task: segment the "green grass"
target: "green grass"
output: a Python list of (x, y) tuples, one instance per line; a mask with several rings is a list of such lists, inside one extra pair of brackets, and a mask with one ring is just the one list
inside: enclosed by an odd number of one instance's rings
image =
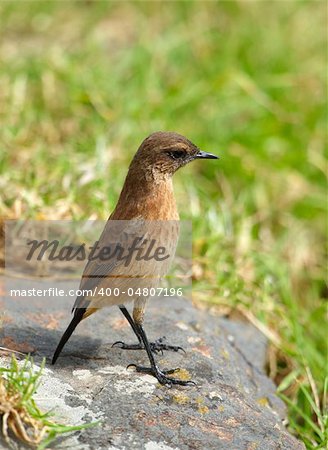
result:
[(264, 331), (272, 342), (269, 372), (281, 386), (289, 409), (290, 429), (304, 441), (309, 449), (324, 448), (327, 438), (327, 412), (324, 404), (327, 373), (325, 319), (328, 291), (325, 284), (326, 230), (326, 161), (324, 152), (326, 132), (325, 48), (326, 4), (320, 1), (195, 2), (37, 2), (3, 2), (0, 6), (0, 84), (1, 197), (0, 215), (10, 217), (53, 218), (106, 218), (115, 204), (131, 157), (144, 137), (156, 130), (174, 130), (186, 135), (203, 149), (221, 155), (220, 162), (196, 162), (175, 176), (175, 188), (182, 218), (193, 220), (195, 279), (192, 292), (195, 298), (218, 306), (222, 311), (239, 310)]

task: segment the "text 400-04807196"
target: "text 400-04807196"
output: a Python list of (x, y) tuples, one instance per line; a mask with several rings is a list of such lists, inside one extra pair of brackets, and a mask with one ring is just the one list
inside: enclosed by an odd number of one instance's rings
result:
[(91, 290), (87, 290), (88, 292), (84, 290), (78, 290), (76, 293), (79, 295), (90, 295), (111, 296), (117, 297), (121, 295), (126, 295), (129, 297), (135, 297), (139, 296), (148, 297), (162, 296), (166, 297), (181, 296), (183, 295), (182, 288), (165, 288), (159, 287), (155, 288), (154, 287), (150, 288), (129, 288), (125, 291), (123, 291), (118, 288), (102, 288)]

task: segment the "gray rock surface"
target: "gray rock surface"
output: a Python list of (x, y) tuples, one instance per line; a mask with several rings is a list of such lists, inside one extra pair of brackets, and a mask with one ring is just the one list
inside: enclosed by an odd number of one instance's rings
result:
[(49, 304), (45, 313), (44, 308), (30, 302), (23, 307), (11, 299), (5, 306), (5, 326), (2, 332), (2, 343), (34, 352), (34, 360), (39, 363), (44, 356), (49, 360), (42, 382), (36, 397), (38, 404), (44, 409), (54, 408), (62, 422), (73, 424), (101, 419), (101, 425), (77, 433), (59, 442), (51, 448), (104, 449), (186, 450), (191, 449), (242, 449), (249, 450), (304, 449), (303, 445), (287, 432), (282, 423), (286, 415), (285, 406), (275, 394), (275, 386), (266, 376), (263, 369), (265, 357), (266, 340), (254, 327), (243, 323), (231, 322), (211, 315), (192, 306), (191, 302), (181, 298), (170, 298), (163, 303), (160, 299), (152, 301), (147, 312), (145, 328), (151, 341), (164, 335), (170, 344), (183, 346), (187, 353), (166, 352), (156, 357), (161, 368), (179, 367), (184, 369), (175, 376), (191, 377), (198, 386), (164, 388), (151, 376), (137, 373), (132, 369), (127, 370), (126, 366), (131, 363), (149, 365), (145, 352), (111, 348), (111, 344), (117, 340), (136, 342), (131, 330), (118, 308), (106, 309), (95, 314), (79, 325), (55, 366), (50, 366), (50, 359), (60, 337), (70, 318), (70, 305), (66, 299)]

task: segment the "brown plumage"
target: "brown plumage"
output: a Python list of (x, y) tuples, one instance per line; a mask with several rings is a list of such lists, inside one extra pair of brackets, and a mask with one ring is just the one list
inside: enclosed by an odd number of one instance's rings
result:
[[(172, 176), (179, 168), (196, 159), (217, 159), (215, 155), (203, 152), (185, 137), (173, 132), (156, 132), (144, 140), (133, 158), (121, 193), (116, 207), (110, 217), (99, 240), (99, 248), (107, 247), (112, 248), (119, 242), (125, 248), (129, 248), (135, 238), (141, 236), (148, 239), (155, 238), (157, 247), (164, 246), (169, 257), (164, 261), (133, 261), (127, 266), (117, 259), (106, 261), (99, 259), (89, 261), (84, 270), (79, 289), (116, 287), (126, 292), (129, 287), (133, 289), (157, 287), (161, 277), (165, 275), (173, 258), (179, 234), (179, 218), (173, 190)], [(118, 305), (129, 322), (139, 341), (137, 345), (126, 345), (120, 341), (121, 348), (145, 348), (151, 364), (150, 368), (135, 366), (137, 371), (151, 373), (163, 384), (187, 384), (189, 383), (166, 376), (173, 371), (161, 371), (155, 363), (153, 352), (165, 350), (177, 351), (181, 347), (174, 347), (161, 342), (149, 343), (142, 326), (147, 298), (141, 296), (129, 297), (122, 294), (118, 296), (105, 297), (95, 295), (91, 297), (81, 296), (76, 299), (73, 318), (57, 347), (53, 359), (54, 364), (63, 347), (73, 332), (78, 323), (104, 306)], [(128, 301), (134, 301), (133, 319), (129, 314), (124, 305)]]

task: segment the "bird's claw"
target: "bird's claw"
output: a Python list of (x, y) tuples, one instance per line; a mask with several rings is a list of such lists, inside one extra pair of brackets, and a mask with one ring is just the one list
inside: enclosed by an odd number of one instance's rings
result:
[(117, 341), (112, 344), (111, 348), (116, 347), (123, 349), (132, 350), (139, 350), (144, 349), (143, 345), (141, 343), (133, 344), (126, 344), (122, 341)]
[(170, 387), (174, 385), (183, 385), (181, 386), (195, 385), (196, 387), (196, 383), (191, 380), (182, 380), (174, 378), (168, 377), (166, 375), (172, 374), (181, 369), (179, 368), (172, 369), (166, 370), (161, 370), (158, 368), (147, 367), (139, 366), (135, 364), (129, 364), (126, 368), (134, 367), (137, 372), (141, 373), (145, 373), (154, 376), (158, 380), (160, 384)]
[(137, 368), (137, 365), (132, 363), (133, 364), (129, 364), (126, 368), (126, 370), (127, 370), (132, 367)]
[[(132, 367), (134, 367), (135, 368), (137, 372), (144, 373), (149, 373), (153, 374), (152, 369), (147, 367), (139, 366), (133, 363), (131, 363), (125, 368), (128, 369)], [(161, 371), (164, 375), (176, 373), (174, 372), (181, 370), (180, 368), (175, 368), (173, 369), (163, 370)]]
[(155, 353), (157, 353), (161, 352), (161, 354), (163, 354), (163, 350), (168, 351), (172, 351), (177, 352), (180, 350), (181, 350), (185, 353), (186, 353), (184, 349), (180, 346), (175, 346), (163, 343), (166, 339), (165, 335), (164, 337), (160, 338), (155, 341), (150, 343), (151, 350)]
[[(122, 348), (121, 345), (125, 346), (123, 345), (125, 345), (123, 341), (118, 341), (114, 342), (111, 346), (111, 348), (113, 348), (117, 346), (119, 346), (119, 348)], [(117, 344), (121, 344), (120, 346)]]
[[(172, 351), (177, 352), (180, 350), (186, 353), (184, 349), (182, 347), (165, 344), (164, 341), (166, 340), (165, 336), (161, 338), (160, 338), (153, 342), (149, 343), (151, 351), (156, 354), (160, 353), (162, 356), (164, 350), (167, 351)], [(139, 350), (144, 349), (144, 347), (141, 343), (133, 344), (126, 344), (122, 341), (117, 341), (112, 344), (111, 348), (116, 347), (123, 349), (130, 350)]]

